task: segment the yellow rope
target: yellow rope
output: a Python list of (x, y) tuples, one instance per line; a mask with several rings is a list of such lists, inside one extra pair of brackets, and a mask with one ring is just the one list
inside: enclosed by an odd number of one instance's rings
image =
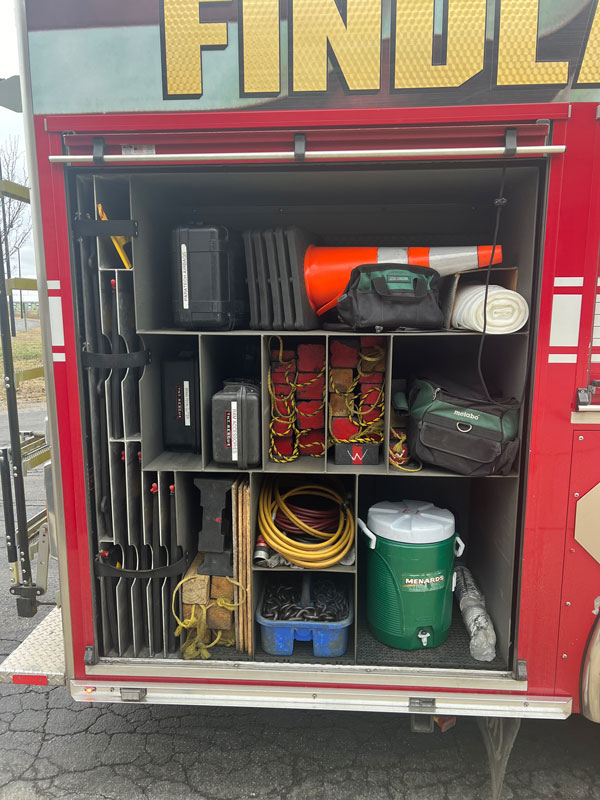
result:
[[(175, 607), (177, 593), (185, 583), (196, 578), (194, 574), (181, 579), (173, 591), (172, 600), (172, 614), (178, 625), (175, 632), (175, 636), (182, 636), (187, 631), (186, 639), (181, 645), (181, 652), (184, 659), (194, 659), (198, 658), (207, 659), (211, 658), (210, 648), (220, 644), (224, 646), (231, 646), (235, 644), (235, 635), (223, 636), (223, 631), (218, 631), (214, 640), (207, 644), (203, 642), (207, 629), (207, 614), (209, 609), (216, 606), (233, 612), (246, 601), (246, 588), (239, 582), (227, 577), (228, 582), (239, 588), (243, 596), (237, 603), (222, 597), (218, 598), (207, 604), (192, 604), (192, 612), (190, 618), (182, 620), (178, 617)], [(196, 616), (196, 608), (199, 612), (199, 617)]]
[[(275, 391), (272, 375), (272, 365), (268, 369), (268, 389), (271, 401), (271, 417), (269, 425), (269, 457), (271, 461), (278, 463), (287, 463), (295, 461), (300, 455), (303, 450), (313, 445), (302, 445), (302, 437), (309, 433), (298, 425), (299, 417), (308, 418), (317, 416), (325, 407), (325, 390), (324, 386), (321, 405), (313, 412), (298, 414), (296, 396), (298, 388), (305, 388), (320, 379), (325, 373), (325, 364), (318, 374), (303, 383), (298, 383), (298, 375), (296, 359), (285, 361), (283, 357), (283, 342), (280, 336), (270, 337), (268, 350), (272, 354), (271, 341), (275, 339), (279, 342), (277, 357), (279, 364), (287, 366), (283, 377), (285, 383), (289, 388), (289, 392), (279, 397)], [(282, 454), (279, 449), (277, 439), (284, 438), (292, 436), (292, 452), (289, 456)], [(325, 453), (325, 443), (321, 452), (307, 454), (313, 457), (323, 457)], [(286, 426), (281, 430), (275, 430), (277, 423), (282, 423)], [(283, 406), (284, 413), (280, 412)]]
[(419, 460), (415, 459), (414, 462), (416, 467), (405, 466), (411, 463), (411, 459), (409, 455), (403, 455), (403, 450), (407, 437), (405, 432), (391, 428), (390, 432), (397, 440), (394, 445), (390, 440), (389, 451), (389, 463), (396, 468), (406, 472), (418, 472), (422, 470), (423, 466)]
[[(344, 440), (334, 436), (332, 428), (333, 417), (331, 403), (329, 407), (328, 429), (329, 433), (329, 443), (367, 443), (382, 444), (384, 440), (384, 422), (385, 408), (384, 399), (385, 395), (382, 383), (376, 402), (368, 402), (357, 391), (361, 376), (365, 377), (372, 373), (365, 372), (364, 367), (365, 362), (378, 363), (385, 355), (384, 349), (380, 347), (372, 347), (368, 352), (360, 350), (357, 368), (357, 374), (349, 388), (345, 390), (338, 389), (333, 378), (333, 370), (330, 366), (329, 377), (329, 385), (330, 391), (343, 398), (349, 420), (356, 428), (356, 432)], [(379, 413), (376, 418), (368, 422), (364, 422), (364, 416), (373, 412), (376, 408)]]

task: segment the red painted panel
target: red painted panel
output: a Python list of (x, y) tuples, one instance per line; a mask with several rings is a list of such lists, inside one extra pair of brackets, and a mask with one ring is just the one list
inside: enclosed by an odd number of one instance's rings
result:
[(579, 686), (581, 666), (585, 646), (592, 627), (596, 623), (595, 601), (600, 595), (600, 565), (574, 538), (575, 515), (578, 500), (576, 493), (581, 498), (600, 482), (600, 429), (582, 429), (574, 431), (568, 505), (567, 532), (564, 554), (564, 574), (561, 599), (561, 613), (557, 661), (557, 692), (572, 695), (575, 701), (575, 711), (579, 710)]
[(44, 686), (48, 685), (48, 680), (46, 675), (31, 675), (23, 674), (25, 675), (15, 674), (13, 676), (12, 683), (16, 685), (33, 685)]
[(66, 358), (64, 362), (54, 362), (54, 371), (65, 522), (75, 677), (85, 677), (83, 657), (85, 646), (94, 643), (88, 534), (78, 373), (77, 369), (78, 345), (75, 333), (73, 299), (71, 285), (69, 239), (66, 211), (65, 180), (63, 167), (49, 164), (48, 155), (62, 152), (61, 136), (44, 134), (43, 119), (35, 119), (39, 179), (42, 202), (42, 221), (47, 280), (60, 280)]
[[(596, 203), (590, 177), (596, 137), (596, 105), (573, 106), (571, 119), (566, 123), (555, 123), (553, 142), (566, 141), (566, 155), (552, 159), (548, 197), (542, 287), (538, 336), (528, 485), (518, 628), (518, 657), (527, 661), (530, 692), (553, 694), (571, 693), (565, 682), (556, 683), (556, 655), (559, 648), (559, 631), (569, 488), (569, 467), (571, 455), (572, 429), (570, 418), (582, 365), (587, 364), (586, 345), (581, 345), (585, 333), (580, 334), (579, 363), (549, 363), (549, 354), (566, 352), (569, 348), (549, 348), (552, 303), (555, 277), (584, 277), (584, 289), (560, 289), (559, 293), (584, 294), (583, 322), (589, 317), (596, 280), (597, 229), (589, 210)], [(569, 350), (575, 356), (576, 347)]]
[(348, 126), (421, 125), (452, 123), (466, 124), (474, 122), (516, 122), (535, 121), (539, 119), (566, 120), (571, 114), (571, 105), (564, 103), (540, 103), (526, 105), (480, 106), (409, 108), (357, 109), (343, 110), (337, 109), (327, 110), (222, 112), (113, 114), (99, 115), (57, 115), (46, 118), (47, 130), (51, 132), (75, 131), (80, 132), (142, 131), (197, 130), (223, 130), (259, 128), (264, 129), (295, 128), (301, 131), (311, 127)]

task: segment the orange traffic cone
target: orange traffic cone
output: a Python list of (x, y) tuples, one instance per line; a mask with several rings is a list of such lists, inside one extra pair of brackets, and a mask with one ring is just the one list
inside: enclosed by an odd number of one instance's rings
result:
[(313, 310), (320, 315), (333, 308), (348, 283), (352, 269), (363, 264), (397, 263), (434, 268), (442, 276), (473, 269), (501, 263), (502, 259), (502, 247), (497, 245), (492, 256), (493, 246), (424, 247), (320, 247), (312, 245), (307, 248), (304, 261), (304, 274), (306, 291)]

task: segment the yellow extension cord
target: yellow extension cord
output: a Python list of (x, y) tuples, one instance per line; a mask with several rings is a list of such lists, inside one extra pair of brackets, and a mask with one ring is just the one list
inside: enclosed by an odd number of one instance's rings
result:
[[(343, 497), (337, 492), (329, 487), (310, 484), (294, 487), (280, 494), (277, 479), (268, 479), (261, 490), (258, 508), (258, 522), (259, 530), (268, 545), (283, 556), (290, 562), (298, 566), (313, 569), (325, 569), (339, 563), (350, 550), (354, 541), (354, 518)], [(340, 506), (338, 529), (333, 533), (326, 533), (313, 528), (300, 520), (288, 507), (287, 500), (298, 495), (309, 495), (321, 497), (333, 501)], [(276, 527), (274, 519), (279, 508), (291, 521), (307, 534), (320, 541), (309, 543), (297, 541)]]

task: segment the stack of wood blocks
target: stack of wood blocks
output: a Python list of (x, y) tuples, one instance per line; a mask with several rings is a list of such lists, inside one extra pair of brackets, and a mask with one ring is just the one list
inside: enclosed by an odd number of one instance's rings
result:
[[(335, 444), (356, 444), (371, 445), (372, 457), (378, 458), (380, 445), (383, 440), (385, 351), (385, 343), (382, 337), (367, 336), (359, 338), (332, 339), (330, 343), (329, 368), (329, 430), (331, 442)], [(342, 448), (336, 454), (336, 464), (356, 461), (357, 454)], [(359, 463), (366, 463), (361, 456)]]
[(299, 454), (319, 457), (325, 456), (325, 368), (326, 356), (325, 345), (308, 343), (298, 345), (297, 408), (297, 429)]
[(271, 348), (270, 358), (269, 385), (271, 399), (270, 446), (269, 452), (271, 461), (282, 462), (295, 460), (299, 455), (324, 456), (326, 439), (325, 432), (325, 383), (326, 355), (325, 346), (321, 344), (303, 343), (293, 349), (288, 346), (277, 349)]
[(183, 621), (202, 620), (206, 613), (206, 625), (195, 625), (193, 634), (201, 637), (202, 644), (235, 646), (238, 651), (253, 654), (253, 603), (251, 573), (251, 539), (249, 482), (245, 479), (237, 479), (232, 486), (233, 577), (232, 578), (197, 573), (204, 561), (204, 553), (198, 553), (187, 571), (182, 588), (182, 603)]

